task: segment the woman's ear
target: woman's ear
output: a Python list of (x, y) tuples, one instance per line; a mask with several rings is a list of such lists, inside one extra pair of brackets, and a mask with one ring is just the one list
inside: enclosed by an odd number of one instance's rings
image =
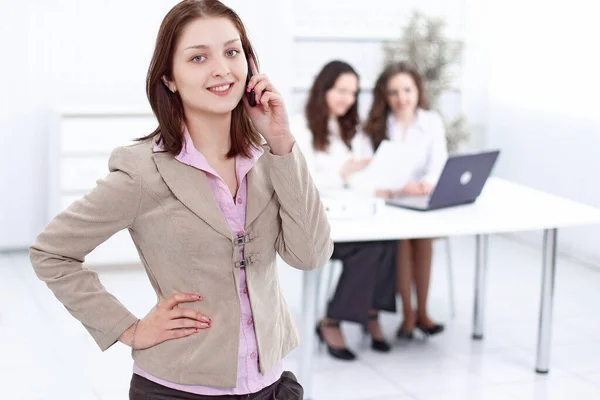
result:
[(174, 93), (178, 90), (177, 89), (174, 83), (169, 80), (164, 74), (161, 78), (165, 86), (173, 93)]

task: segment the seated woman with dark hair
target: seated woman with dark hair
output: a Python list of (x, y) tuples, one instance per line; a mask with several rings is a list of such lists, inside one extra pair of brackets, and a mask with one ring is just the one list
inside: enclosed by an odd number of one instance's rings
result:
[[(342, 189), (351, 175), (365, 168), (370, 163), (368, 159), (361, 160), (353, 158), (352, 145), (363, 147), (369, 143), (366, 136), (356, 134), (359, 122), (358, 111), (358, 73), (348, 64), (341, 61), (332, 61), (323, 67), (313, 83), (305, 109), (305, 115), (296, 117), (291, 124), (315, 182), (319, 190)], [(329, 304), (326, 317), (317, 326), (316, 331), (321, 341), (326, 343), (330, 354), (337, 359), (352, 360), (357, 356), (346, 347), (340, 327), (340, 321), (350, 321), (362, 324), (372, 337), (372, 349), (386, 353), (391, 347), (385, 340), (377, 321), (378, 310), (395, 311), (395, 287), (393, 279), (377, 283), (379, 274), (386, 276), (394, 273), (396, 247), (394, 242), (374, 242), (334, 243), (334, 252), (332, 258), (342, 260), (343, 270), (334, 295)]]

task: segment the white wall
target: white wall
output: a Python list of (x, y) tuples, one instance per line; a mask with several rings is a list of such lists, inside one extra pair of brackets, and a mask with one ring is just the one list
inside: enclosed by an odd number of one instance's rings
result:
[(461, 71), (461, 101), (460, 108), (467, 116), (471, 133), (471, 148), (485, 148), (485, 140), (487, 121), (489, 89), (489, 47), (487, 37), (487, 25), (488, 11), (486, 1), (478, 0), (464, 0), (463, 5), (464, 10), (463, 14), (462, 35), (464, 47)]
[[(598, 94), (600, 90), (600, 57), (596, 49), (600, 30), (597, 18), (600, 8), (596, 2), (580, 0), (550, 2), (537, 0), (518, 1), (514, 0), (499, 2), (488, 0), (486, 7), (478, 6), (485, 30), (488, 75), (487, 100), (480, 110), (485, 114), (486, 146), (502, 148), (502, 153), (496, 171), (497, 175), (555, 194), (600, 207), (600, 187), (598, 177), (600, 169), (600, 114), (598, 110)], [(600, 237), (600, 227), (564, 229), (559, 235), (559, 249), (574, 256), (600, 264), (600, 249), (597, 244)], [(539, 243), (539, 235), (520, 235), (521, 238)]]
[(4, 85), (3, 105), (0, 109), (0, 138), (4, 144), (13, 143), (14, 151), (5, 151), (0, 159), (0, 173), (4, 195), (0, 197), (0, 248), (16, 248), (28, 245), (43, 223), (46, 197), (45, 179), (47, 142), (49, 130), (49, 110), (64, 104), (88, 105), (101, 104), (144, 104), (144, 77), (160, 18), (174, 1), (120, 1), (84, 2), (72, 0), (40, 0), (21, 2), (7, 0), (1, 2), (0, 25), (0, 47), (4, 55), (0, 70)]
[[(3, 54), (0, 70), (2, 89), (0, 108), (0, 140), (5, 148), (0, 159), (0, 184), (2, 188), (0, 199), (0, 250), (26, 247), (43, 226), (46, 200), (45, 174), (46, 170), (46, 149), (50, 127), (49, 111), (65, 105), (89, 106), (100, 105), (146, 105), (145, 78), (159, 25), (165, 14), (178, 1), (170, 0), (111, 0), (97, 1), (59, 0), (32, 0), (25, 2), (9, 0), (0, 0), (0, 44)], [(263, 71), (267, 71), (284, 95), (289, 96), (287, 84), (289, 80), (291, 26), (285, 22), (290, 20), (291, 0), (262, 0), (258, 1), (230, 0), (225, 2), (239, 13), (246, 24), (258, 52)], [(266, 24), (263, 11), (266, 6), (282, 18), (270, 18)]]
[[(366, 116), (371, 102), (370, 90), (383, 67), (382, 41), (399, 38), (413, 10), (419, 10), (430, 16), (445, 18), (446, 24), (446, 32), (451, 38), (462, 39), (464, 10), (463, 0), (408, 0), (402, 1), (380, 0), (372, 0), (366, 3), (362, 0), (345, 0), (341, 8), (339, 0), (294, 0), (293, 5), (293, 17), (294, 27), (293, 41), (294, 56), (293, 67), (294, 77), (291, 101), (291, 111), (298, 114), (302, 111), (309, 89), (315, 76), (325, 63), (334, 59), (348, 62), (356, 69), (361, 78), (360, 86), (362, 90), (359, 100), (359, 111), (362, 117)], [(454, 114), (459, 110), (461, 101), (458, 92), (443, 97), (441, 107), (448, 114)]]

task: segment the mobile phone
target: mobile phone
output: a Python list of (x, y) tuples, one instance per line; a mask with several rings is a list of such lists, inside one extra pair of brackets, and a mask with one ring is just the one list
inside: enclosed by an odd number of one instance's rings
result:
[[(256, 106), (256, 101), (255, 92), (256, 91), (252, 90), (249, 92), (245, 91), (249, 105), (252, 107)], [(246, 89), (247, 87), (250, 79), (253, 75), (249, 60), (248, 61), (248, 72), (246, 84)]]

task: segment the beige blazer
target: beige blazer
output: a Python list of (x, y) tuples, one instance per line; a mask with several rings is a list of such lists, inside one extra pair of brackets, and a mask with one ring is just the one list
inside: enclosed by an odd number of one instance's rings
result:
[[(240, 261), (236, 235), (231, 231), (214, 198), (204, 172), (181, 163), (168, 153), (154, 153), (152, 140), (115, 149), (109, 160), (109, 174), (89, 193), (74, 203), (49, 223), (30, 248), (30, 257), (37, 276), (46, 283), (71, 314), (83, 324), (103, 351), (113, 345), (124, 331), (136, 321), (136, 317), (105, 289), (95, 272), (81, 267), (85, 256), (117, 231), (128, 229), (159, 301), (177, 292), (190, 292), (202, 295), (203, 301), (181, 305), (203, 312), (212, 319), (212, 327), (185, 338), (167, 341), (148, 349), (133, 352), (133, 357), (140, 367), (154, 376), (176, 383), (235, 388), (240, 325), (239, 272)], [(260, 371), (264, 373), (298, 345), (298, 335), (280, 288), (276, 266), (276, 252), (291, 266), (304, 270), (312, 270), (325, 264), (333, 252), (329, 225), (317, 191), (298, 146), (294, 145), (292, 152), (284, 157), (271, 154), (268, 147), (247, 176), (247, 204), (245, 258), (248, 285), (258, 346)]]

